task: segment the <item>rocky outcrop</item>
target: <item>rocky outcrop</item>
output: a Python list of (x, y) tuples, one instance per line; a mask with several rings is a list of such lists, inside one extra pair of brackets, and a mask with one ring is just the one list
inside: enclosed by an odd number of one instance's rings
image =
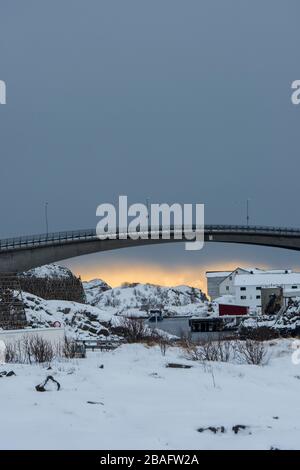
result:
[(85, 303), (86, 299), (82, 283), (80, 277), (76, 277), (69, 269), (58, 265), (52, 264), (33, 269), (18, 275), (21, 287), (22, 290), (33, 294), (44, 299), (51, 300), (62, 300), (73, 301), (81, 303)]
[(273, 315), (265, 315), (244, 321), (240, 328), (240, 332), (244, 335), (251, 335), (251, 330), (259, 329), (265, 332), (264, 336), (267, 336), (267, 330), (269, 330), (268, 336), (273, 333), (274, 337), (279, 336), (289, 337), (290, 336), (296, 336), (300, 335), (300, 298), (296, 298), (290, 300), (289, 304), (285, 311), (279, 316)]
[(94, 279), (90, 281), (83, 282), (83, 286), (86, 298), (86, 302), (91, 305), (96, 305), (98, 302), (102, 293), (106, 291), (111, 289), (111, 287), (104, 281), (100, 279)]
[(92, 337), (98, 337), (102, 335), (106, 337), (110, 334), (108, 328), (112, 317), (104, 311), (96, 307), (74, 302), (58, 300), (46, 300), (28, 293), (23, 292), (22, 294), (28, 326), (35, 328), (46, 328), (60, 325), (65, 328), (66, 333), (68, 337), (73, 337), (79, 339), (86, 339)]

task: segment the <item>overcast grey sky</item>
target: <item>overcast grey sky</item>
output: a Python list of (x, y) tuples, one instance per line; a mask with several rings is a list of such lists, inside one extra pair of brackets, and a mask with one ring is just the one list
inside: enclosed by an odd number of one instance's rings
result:
[[(291, 82), (300, 78), (299, 44), (300, 40), (300, 3), (296, 0), (184, 0), (47, 0), (0, 0), (0, 78), (7, 83), (7, 106), (0, 106), (0, 134), (1, 178), (0, 191), (1, 237), (45, 231), (44, 201), (49, 201), (49, 230), (95, 227), (95, 207), (102, 202), (115, 202), (119, 194), (127, 194), (131, 202), (143, 202), (148, 196), (152, 202), (201, 202), (206, 204), (206, 221), (212, 223), (245, 223), (246, 198), (251, 198), (251, 224), (299, 226), (299, 184), (300, 166), (299, 151), (300, 107), (291, 105)], [(180, 245), (140, 248), (75, 260), (70, 265), (108, 263), (112, 260), (150, 260), (171, 265), (178, 263), (207, 266), (217, 260), (243, 259), (246, 263), (300, 266), (300, 254), (280, 250), (213, 244), (198, 253), (189, 253)]]

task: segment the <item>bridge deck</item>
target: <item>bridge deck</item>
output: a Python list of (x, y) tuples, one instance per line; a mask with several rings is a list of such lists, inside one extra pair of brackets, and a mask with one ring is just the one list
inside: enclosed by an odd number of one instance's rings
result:
[[(89, 229), (87, 230), (61, 231), (34, 235), (0, 239), (0, 251), (14, 250), (42, 246), (52, 245), (57, 243), (60, 244), (75, 241), (82, 241), (87, 240), (92, 241), (96, 241), (98, 237), (95, 229)], [(300, 237), (300, 228), (291, 228), (263, 226), (231, 225), (205, 225), (204, 231), (205, 235), (222, 234), (228, 234), (269, 235), (281, 237)], [(183, 230), (182, 226), (175, 226), (165, 227), (161, 227), (153, 228), (152, 230), (160, 233), (169, 231), (172, 234)], [(117, 233), (113, 232), (109, 232), (110, 238), (120, 239), (129, 237), (131, 232), (126, 229), (118, 229)], [(141, 232), (151, 234), (151, 230), (142, 227)], [(199, 227), (193, 226), (189, 230), (199, 230)]]

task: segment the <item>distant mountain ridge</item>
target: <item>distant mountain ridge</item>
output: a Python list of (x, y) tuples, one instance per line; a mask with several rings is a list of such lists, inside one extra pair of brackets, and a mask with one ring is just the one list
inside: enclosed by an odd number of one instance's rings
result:
[(107, 284), (100, 280), (92, 280), (92, 284), (84, 282), (84, 286), (86, 297), (91, 305), (96, 306), (102, 309), (112, 311), (117, 315), (127, 314), (134, 310), (136, 316), (138, 310), (145, 313), (154, 308), (158, 308), (171, 315), (185, 315), (194, 314), (201, 311), (207, 300), (206, 296), (200, 289), (187, 286), (182, 286), (166, 287), (152, 284), (130, 283), (124, 283), (121, 287), (109, 288)]

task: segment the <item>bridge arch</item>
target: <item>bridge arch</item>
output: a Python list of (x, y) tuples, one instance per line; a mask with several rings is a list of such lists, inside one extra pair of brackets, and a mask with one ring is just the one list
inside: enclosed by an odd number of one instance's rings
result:
[[(0, 272), (14, 272), (27, 270), (38, 266), (88, 254), (138, 246), (151, 245), (165, 243), (174, 243), (190, 241), (184, 237), (181, 241), (175, 237), (176, 227), (170, 227), (170, 239), (163, 239), (164, 227), (159, 227), (158, 239), (151, 239), (149, 234), (149, 238), (131, 239), (128, 233), (126, 238), (121, 230), (115, 234), (113, 239), (99, 240), (94, 229), (73, 231), (57, 232), (5, 239), (0, 240)], [(300, 229), (291, 228), (252, 226), (228, 225), (206, 225), (204, 229), (204, 242), (232, 243), (265, 246), (300, 251)]]

